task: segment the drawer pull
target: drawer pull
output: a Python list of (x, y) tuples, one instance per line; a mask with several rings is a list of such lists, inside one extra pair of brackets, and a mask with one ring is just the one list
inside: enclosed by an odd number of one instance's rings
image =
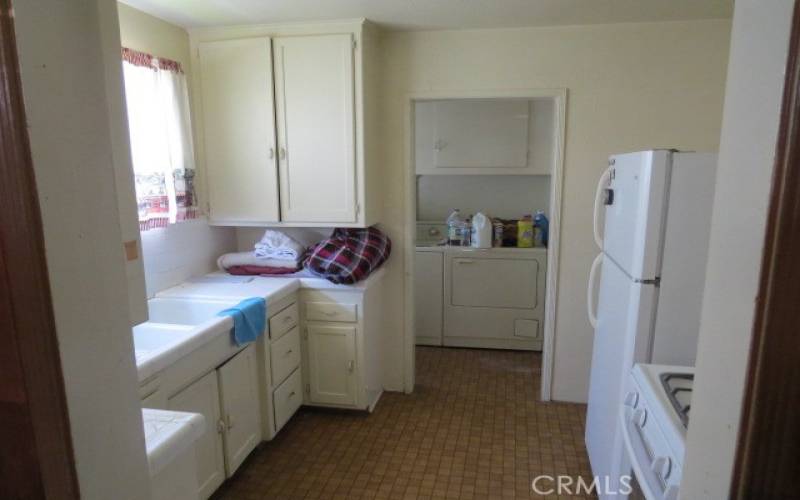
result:
[(287, 400), (292, 398), (294, 397), (296, 393), (295, 391), (291, 391), (287, 397)]
[(339, 314), (335, 311), (325, 311), (322, 313), (326, 316), (330, 317), (334, 317), (338, 315)]
[(290, 350), (286, 351), (285, 355), (284, 355), (285, 357), (288, 356), (293, 353), (293, 350), (292, 349), (288, 349)]
[(456, 263), (460, 265), (468, 264), (472, 264), (476, 262), (474, 260), (464, 259), (458, 259), (460, 260), (456, 260)]
[(288, 323), (294, 320), (292, 316), (287, 316), (283, 318), (283, 323)]

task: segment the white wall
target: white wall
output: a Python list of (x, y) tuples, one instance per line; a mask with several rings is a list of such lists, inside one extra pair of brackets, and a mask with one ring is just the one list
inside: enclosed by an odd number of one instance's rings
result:
[(425, 175), (417, 177), (417, 221), (444, 221), (454, 208), (459, 208), (463, 216), (481, 211), (486, 215), (508, 219), (517, 219), (541, 209), (548, 213), (550, 205), (550, 176), (476, 175), (447, 176), (437, 175)]
[[(166, 228), (146, 231), (141, 234), (144, 262), (144, 267), (147, 295), (151, 297), (157, 292), (175, 285), (192, 276), (204, 274), (216, 269), (215, 262), (217, 257), (236, 248), (235, 228), (210, 227), (204, 219), (171, 225)], [(123, 46), (181, 62), (185, 72), (190, 94), (193, 89), (191, 78), (191, 60), (188, 34), (185, 30), (123, 4), (118, 4), (121, 42)], [(197, 191), (200, 196), (205, 192), (202, 186), (205, 181), (203, 168), (197, 170)], [(202, 207), (204, 202), (201, 197), (200, 203)]]
[(586, 281), (590, 264), (597, 251), (591, 237), (591, 214), (595, 186), (610, 154), (656, 147), (671, 147), (712, 152), (718, 145), (729, 38), (730, 20), (621, 24), (544, 28), (388, 33), (383, 34), (383, 145), (387, 193), (384, 225), (395, 244), (395, 256), (388, 264), (388, 289), (386, 320), (390, 338), (396, 340), (395, 352), (402, 352), (403, 298), (403, 263), (401, 258), (404, 242), (404, 185), (406, 162), (404, 121), (408, 95), (414, 92), (546, 88), (568, 88), (560, 278), (556, 327), (553, 397), (558, 400), (586, 401), (593, 334), (585, 314)]
[(183, 222), (161, 229), (155, 229), (142, 232), (142, 241), (147, 294), (150, 298), (158, 292), (181, 283), (194, 276), (199, 276), (217, 270), (216, 261), (221, 254), (236, 251), (236, 236), (234, 228), (211, 228), (204, 219)]
[(110, 127), (116, 130), (109, 113), (108, 102), (120, 96), (107, 95), (100, 27), (116, 26), (116, 9), (108, 5), (98, 7), (103, 0), (28, 0), (15, 3), (16, 30), (26, 113), (44, 233), (48, 270), (80, 491), (83, 499), (149, 499), (149, 480), (130, 325), (127, 282), (115, 182), (114, 159)]
[(793, 0), (737, 0), (735, 7), (715, 198), (698, 353), (696, 380), (694, 388), (681, 497), (689, 499), (713, 499), (728, 498), (752, 331), (774, 157), (793, 4)]

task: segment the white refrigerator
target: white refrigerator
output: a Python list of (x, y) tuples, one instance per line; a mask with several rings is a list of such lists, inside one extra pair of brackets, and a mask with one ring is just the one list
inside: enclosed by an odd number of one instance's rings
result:
[[(602, 250), (593, 264), (590, 273), (588, 298), (590, 320), (595, 328), (585, 438), (593, 474), (600, 478), (600, 485), (609, 480), (608, 491), (600, 492), (601, 497), (619, 498), (619, 476), (630, 474), (630, 465), (624, 457), (622, 436), (618, 427), (624, 379), (635, 362), (693, 366), (695, 361), (716, 170), (716, 154), (653, 150), (612, 156), (598, 186), (595, 204), (595, 239)], [(599, 275), (599, 291), (595, 300), (596, 279)], [(601, 234), (601, 219), (604, 214), (604, 229)]]

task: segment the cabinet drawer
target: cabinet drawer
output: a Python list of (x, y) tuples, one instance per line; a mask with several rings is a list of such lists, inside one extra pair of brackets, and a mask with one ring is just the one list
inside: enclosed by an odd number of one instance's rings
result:
[(296, 326), (298, 323), (298, 312), (297, 303), (292, 304), (273, 316), (269, 320), (269, 324), (270, 338), (274, 340), (279, 338)]
[(295, 326), (291, 331), (272, 343), (270, 350), (271, 369), (273, 380), (273, 385), (280, 384), (293, 370), (299, 366), (301, 354), (299, 329)]
[(330, 302), (306, 302), (306, 319), (312, 321), (357, 322), (357, 304), (345, 304)]
[(282, 428), (285, 424), (302, 404), (302, 385), (301, 370), (297, 369), (289, 376), (289, 378), (274, 391), (273, 397), (276, 431)]

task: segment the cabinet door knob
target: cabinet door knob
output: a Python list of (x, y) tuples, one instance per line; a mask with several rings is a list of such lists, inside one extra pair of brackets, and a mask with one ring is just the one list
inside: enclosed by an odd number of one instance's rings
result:
[(354, 361), (352, 360), (351, 359), (348, 363), (348, 371), (351, 373), (355, 372), (354, 371)]
[(227, 421), (227, 429), (230, 430), (234, 427), (234, 421), (232, 417), (231, 417), (229, 413), (226, 417)]
[(286, 158), (286, 149), (283, 147), (282, 146), (279, 150), (279, 158), (282, 160)]
[(274, 148), (270, 147), (268, 151), (268, 157), (269, 159), (273, 159), (275, 155)]

